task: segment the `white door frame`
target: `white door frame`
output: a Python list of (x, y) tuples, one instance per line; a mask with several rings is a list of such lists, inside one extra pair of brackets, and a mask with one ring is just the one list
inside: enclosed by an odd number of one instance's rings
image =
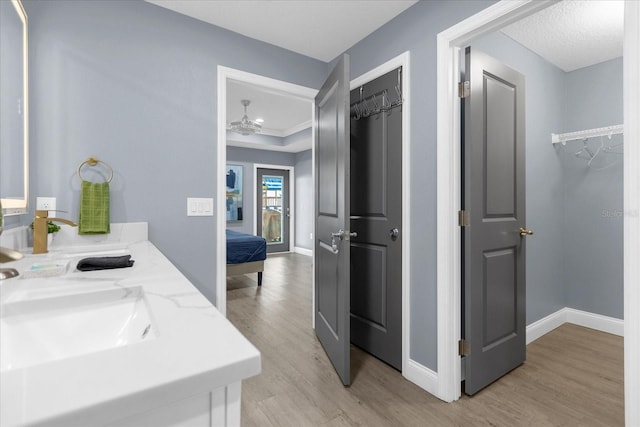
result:
[[(373, 80), (399, 67), (403, 67), (402, 79), (403, 91), (402, 148), (403, 152), (402, 156), (403, 168), (402, 173), (403, 227), (402, 296), (402, 372), (405, 377), (430, 392), (434, 391), (436, 373), (410, 359), (410, 244), (411, 240), (410, 201), (410, 140), (411, 109), (410, 96), (410, 52), (405, 52), (370, 71), (350, 81), (350, 90)], [(316, 90), (233, 69), (218, 65), (218, 123), (226, 123), (226, 82), (230, 79), (246, 82), (287, 92), (313, 101), (318, 90)], [(226, 222), (225, 204), (218, 200), (216, 224), (217, 235), (216, 250), (217, 255), (216, 266), (216, 306), (221, 313), (226, 314), (226, 239), (222, 238), (225, 234)], [(226, 136), (226, 126), (218, 126), (218, 144), (217, 148), (218, 168), (218, 178), (217, 194), (225, 194)], [(312, 302), (312, 323), (314, 319), (315, 297)], [(312, 108), (313, 126), (315, 126), (315, 104)], [(312, 150), (312, 165), (315, 165), (315, 150)], [(314, 183), (315, 168), (312, 166), (312, 180)], [(315, 281), (313, 281), (312, 295), (315, 295)], [(312, 257), (315, 266), (315, 250)], [(282, 165), (272, 167), (283, 169)]]
[(408, 51), (357, 77), (350, 82), (350, 91), (402, 66), (402, 91), (403, 95), (402, 116), (402, 233), (402, 369), (403, 376), (426, 390), (431, 391), (435, 374), (410, 359), (410, 293), (411, 227), (410, 212), (411, 176), (410, 161), (411, 123), (410, 55)]
[[(293, 166), (272, 165), (264, 164), (254, 164), (253, 172), (254, 170), (253, 195), (254, 203), (257, 203), (257, 169), (261, 168), (265, 169), (284, 170), (289, 171), (289, 248), (289, 252), (294, 252), (293, 248), (295, 247), (295, 167)], [(257, 204), (254, 209), (253, 234), (257, 234)]]
[(226, 89), (228, 80), (234, 80), (252, 84), (292, 95), (311, 102), (310, 114), (312, 118), (312, 126), (315, 126), (315, 96), (318, 90), (287, 82), (218, 65), (217, 70), (217, 153), (217, 174), (218, 178), (216, 187), (217, 203), (215, 223), (216, 223), (216, 274), (215, 281), (216, 307), (226, 317), (226, 240), (225, 236), (226, 228), (226, 205), (222, 197), (226, 192), (225, 184), (226, 180), (226, 109), (227, 93)]
[[(461, 368), (456, 346), (460, 335), (460, 299), (461, 273), (460, 230), (457, 223), (457, 213), (460, 207), (460, 109), (457, 88), (460, 67), (458, 54), (473, 38), (496, 30), (553, 4), (555, 0), (534, 1), (528, 0), (503, 0), (438, 34), (437, 43), (437, 251), (438, 354), (437, 396), (446, 401), (454, 401), (460, 397)], [(637, 261), (640, 257), (640, 189), (637, 184), (640, 180), (639, 118), (640, 114), (640, 2), (625, 1), (624, 78), (624, 115), (625, 131), (624, 182), (624, 245), (625, 351), (625, 412), (627, 425), (640, 425), (640, 407), (634, 403), (640, 401), (640, 369), (637, 362), (640, 358), (640, 314), (636, 309), (640, 304), (640, 268)]]

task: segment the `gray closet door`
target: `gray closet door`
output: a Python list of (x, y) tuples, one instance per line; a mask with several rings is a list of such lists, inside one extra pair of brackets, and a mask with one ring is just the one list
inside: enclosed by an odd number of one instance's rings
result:
[(473, 394), (524, 362), (526, 355), (525, 328), (525, 239), (519, 231), (525, 225), (525, 77), (501, 63), (479, 52), (466, 48), (466, 78), (470, 83), (470, 95), (464, 99), (464, 209), (470, 213), (470, 226), (463, 227), (464, 245), (464, 336), (470, 346), (469, 355), (464, 358), (466, 368), (464, 389), (466, 394)]
[[(351, 342), (399, 370), (402, 368), (402, 107), (398, 106), (388, 111), (357, 119), (351, 114), (351, 230), (357, 232), (351, 243)], [(351, 106), (358, 104), (362, 98), (373, 104), (372, 97), (381, 105), (384, 92), (394, 101), (398, 97), (395, 88), (401, 81), (401, 70), (397, 69), (351, 91)]]
[(349, 236), (349, 107), (349, 56), (344, 54), (318, 93), (315, 99), (315, 192), (315, 262), (314, 266), (315, 284), (315, 322), (316, 334), (342, 381), (344, 385), (350, 385), (350, 325), (349, 321), (350, 291), (349, 267), (350, 263)]

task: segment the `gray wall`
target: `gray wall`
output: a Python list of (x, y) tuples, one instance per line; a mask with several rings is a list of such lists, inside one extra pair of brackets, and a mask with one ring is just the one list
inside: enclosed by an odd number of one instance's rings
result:
[(295, 154), (291, 153), (270, 151), (227, 146), (227, 163), (238, 164), (244, 166), (243, 177), (243, 221), (235, 222), (227, 222), (227, 228), (250, 234), (254, 234), (253, 226), (254, 222), (256, 208), (256, 204), (253, 198), (253, 187), (256, 182), (254, 171), (254, 164), (263, 164), (283, 166), (295, 166)]
[(295, 211), (295, 216), (296, 220), (295, 227), (295, 246), (300, 248), (312, 250), (313, 246), (313, 240), (309, 237), (313, 230), (313, 192), (312, 163), (312, 150), (306, 150), (295, 155), (295, 186), (296, 190)]
[(80, 182), (75, 174), (77, 166), (91, 154), (110, 163), (116, 172), (111, 185), (111, 220), (115, 222), (148, 221), (150, 239), (211, 301), (215, 302), (215, 243), (217, 238), (214, 217), (185, 217), (187, 196), (220, 198), (216, 195), (217, 66), (221, 65), (310, 87), (319, 87), (327, 73), (326, 64), (222, 29), (142, 1), (39, 1), (25, 0), (30, 28), (31, 128), (31, 215), (21, 217), (24, 224), (30, 224), (36, 196), (56, 196), (58, 209), (69, 210), (68, 218), (77, 219)]
[[(623, 175), (622, 156), (613, 154), (599, 155), (588, 168), (587, 161), (576, 157), (574, 153), (582, 147), (582, 141), (575, 141), (557, 147), (564, 171), (564, 226), (566, 303), (568, 307), (622, 319), (624, 295), (623, 282)], [(571, 131), (623, 124), (623, 99), (622, 58), (613, 60), (567, 73), (566, 88), (564, 95), (566, 106), (566, 131)], [(600, 145), (600, 138), (589, 139), (588, 144), (594, 153)], [(605, 145), (623, 142), (623, 135), (616, 135), (610, 141), (604, 137)]]

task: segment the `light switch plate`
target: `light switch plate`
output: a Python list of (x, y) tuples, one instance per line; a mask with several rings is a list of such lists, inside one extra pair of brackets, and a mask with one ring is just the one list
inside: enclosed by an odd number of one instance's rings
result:
[(187, 197), (187, 216), (213, 216), (213, 209), (214, 205), (213, 198), (197, 198)]

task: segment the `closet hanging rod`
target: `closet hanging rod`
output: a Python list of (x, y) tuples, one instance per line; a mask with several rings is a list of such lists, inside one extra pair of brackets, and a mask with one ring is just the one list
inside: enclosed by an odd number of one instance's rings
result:
[(587, 130), (571, 132), (559, 134), (551, 133), (552, 139), (552, 143), (555, 144), (560, 143), (564, 144), (568, 141), (577, 140), (583, 140), (589, 138), (601, 136), (608, 136), (623, 133), (623, 125), (614, 125), (616, 126), (611, 126), (591, 129)]

